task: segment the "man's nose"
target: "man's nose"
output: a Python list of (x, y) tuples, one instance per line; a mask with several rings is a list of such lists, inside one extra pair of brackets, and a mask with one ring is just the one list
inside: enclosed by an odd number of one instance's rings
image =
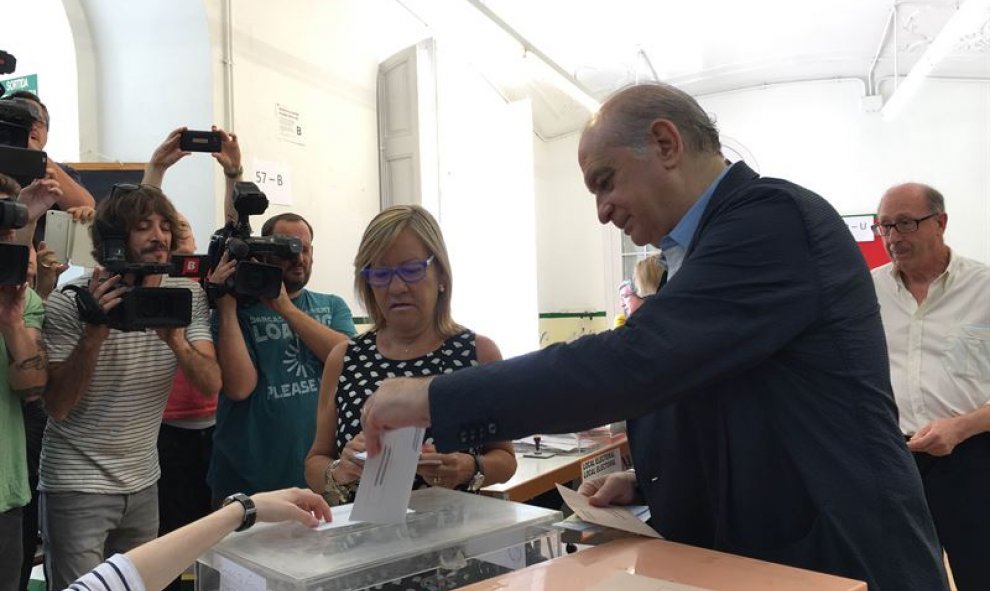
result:
[(606, 201), (602, 200), (598, 202), (597, 207), (598, 218), (601, 224), (608, 224), (611, 220), (614, 209), (612, 205)]
[(888, 242), (893, 241), (898, 241), (904, 238), (904, 233), (901, 232), (894, 226), (890, 227), (887, 233), (883, 238)]
[(166, 234), (166, 230), (161, 226), (156, 225), (152, 227), (152, 233), (151, 235), (152, 239), (162, 242), (166, 241), (165, 240)]

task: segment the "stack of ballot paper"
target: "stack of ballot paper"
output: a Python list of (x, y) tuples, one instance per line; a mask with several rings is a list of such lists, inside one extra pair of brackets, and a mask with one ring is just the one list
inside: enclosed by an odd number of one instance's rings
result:
[[(567, 453), (577, 451), (581, 445), (578, 435), (573, 432), (568, 434), (560, 434), (542, 435), (540, 445), (541, 449), (549, 451)], [(515, 441), (517, 443), (535, 448), (535, 441), (533, 436), (520, 439)]]
[[(645, 522), (650, 518), (649, 508), (645, 506), (619, 506), (597, 507), (590, 505), (589, 498), (569, 488), (557, 484), (557, 489), (564, 501), (574, 512), (583, 521), (603, 527), (616, 529), (648, 537), (661, 538), (659, 534)], [(564, 526), (570, 529), (575, 529), (570, 526)]]

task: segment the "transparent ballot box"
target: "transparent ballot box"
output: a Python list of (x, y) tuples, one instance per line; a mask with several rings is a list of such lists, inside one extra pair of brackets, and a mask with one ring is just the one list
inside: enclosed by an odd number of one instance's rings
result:
[(384, 589), (451, 589), (560, 556), (559, 532), (551, 525), (561, 519), (561, 512), (440, 488), (413, 491), (405, 522), (385, 525), (362, 522), (346, 523), (342, 521), (327, 529), (311, 529), (297, 523), (259, 524), (245, 532), (233, 534), (198, 559), (196, 566), (196, 590), (201, 591), (228, 590), (259, 591), (357, 591), (385, 584)]

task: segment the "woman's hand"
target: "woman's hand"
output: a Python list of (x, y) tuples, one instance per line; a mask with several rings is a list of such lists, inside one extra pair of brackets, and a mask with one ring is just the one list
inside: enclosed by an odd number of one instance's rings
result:
[(257, 522), (277, 522), (293, 520), (313, 528), (322, 520), (328, 522), (332, 521), (331, 509), (324, 499), (319, 495), (311, 491), (298, 488), (291, 488), (281, 490), (256, 494), (251, 497), (255, 504), (257, 513)]
[(364, 462), (354, 458), (355, 453), (366, 452), (364, 433), (362, 432), (347, 442), (340, 454), (340, 462), (332, 474), (335, 482), (339, 484), (348, 484), (360, 480), (363, 470)]
[(469, 483), (474, 475), (476, 470), (474, 457), (469, 453), (458, 452), (447, 454), (437, 453), (432, 445), (424, 443), (424, 448), (421, 454), (417, 472), (429, 485), (452, 488)]

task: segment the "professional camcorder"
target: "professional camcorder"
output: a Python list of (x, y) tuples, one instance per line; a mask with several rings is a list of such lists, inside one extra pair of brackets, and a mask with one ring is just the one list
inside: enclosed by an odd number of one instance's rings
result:
[(123, 331), (137, 331), (152, 328), (183, 327), (191, 324), (192, 292), (187, 288), (146, 287), (141, 284), (147, 275), (164, 275), (173, 274), (173, 264), (132, 262), (127, 260), (126, 253), (127, 233), (104, 222), (96, 221), (94, 231), (99, 233), (101, 246), (98, 259), (105, 269), (126, 278), (133, 277), (132, 285), (122, 297), (121, 303), (105, 314), (87, 289), (77, 285), (69, 285), (64, 288), (76, 292), (76, 304), (82, 318), (87, 322), (95, 324), (107, 324), (111, 328)]
[[(0, 49), (0, 75), (6, 75), (14, 72), (16, 68), (16, 57)], [(1, 85), (0, 89), (2, 89)]]
[(220, 286), (208, 285), (211, 302), (217, 298), (229, 293), (233, 294), (242, 305), (252, 302), (254, 298), (274, 299), (278, 297), (282, 287), (282, 270), (279, 266), (257, 261), (252, 259), (293, 259), (298, 257), (302, 250), (302, 243), (298, 238), (280, 235), (260, 237), (251, 237), (250, 216), (264, 213), (268, 206), (268, 199), (253, 182), (237, 182), (234, 188), (233, 203), (237, 216), (236, 222), (229, 222), (211, 237), (208, 252), (211, 269), (215, 269), (225, 251), (229, 258), (237, 261), (236, 270), (232, 278)]
[[(15, 179), (22, 187), (30, 184), (34, 179), (44, 177), (47, 165), (47, 156), (44, 151), (26, 150), (33, 122), (43, 117), (36, 105), (23, 99), (15, 98), (0, 99), (0, 173)], [(26, 282), (29, 256), (29, 248), (25, 245), (5, 243), (0, 245), (0, 286), (21, 285)], [(24, 204), (16, 202), (18, 195), (9, 195), (9, 200), (0, 200), (0, 231), (25, 227), (30, 219), (28, 209)], [(17, 58), (6, 52), (0, 50), (0, 74), (14, 73)], [(0, 84), (0, 96), (4, 95), (5, 89)]]
[[(28, 185), (35, 179), (44, 177), (47, 165), (47, 155), (42, 151), (27, 149), (31, 129), (34, 122), (44, 120), (44, 116), (37, 105), (23, 98), (7, 97), (0, 100), (0, 172), (14, 178), (22, 187)], [(0, 74), (12, 73), (16, 65), (16, 57), (0, 50)], [(0, 85), (0, 96), (5, 92)]]
[[(20, 286), (26, 281), (29, 255), (28, 246), (19, 244), (0, 243), (0, 286)], [(28, 211), (26, 206), (11, 199), (1, 199), (0, 204), (0, 231), (20, 228), (26, 225), (28, 220)]]

